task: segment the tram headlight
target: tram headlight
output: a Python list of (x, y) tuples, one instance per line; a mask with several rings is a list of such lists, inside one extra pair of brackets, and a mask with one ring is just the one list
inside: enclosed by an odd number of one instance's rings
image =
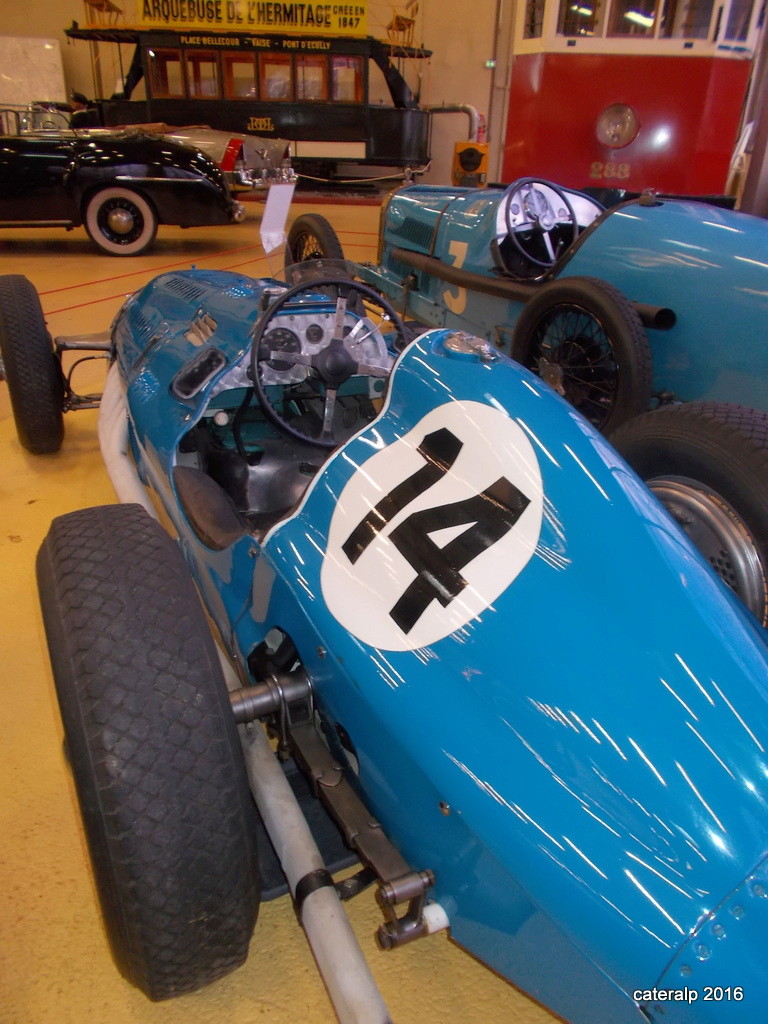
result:
[(617, 103), (609, 106), (600, 114), (596, 122), (595, 132), (598, 142), (610, 148), (616, 149), (625, 147), (635, 139), (639, 131), (639, 121), (633, 108), (626, 104)]

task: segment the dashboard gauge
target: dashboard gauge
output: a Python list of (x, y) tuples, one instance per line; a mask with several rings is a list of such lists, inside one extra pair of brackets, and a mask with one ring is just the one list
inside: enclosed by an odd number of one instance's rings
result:
[(317, 344), (324, 338), (325, 332), (322, 326), (317, 323), (311, 323), (306, 329), (305, 334), (306, 340), (312, 344)]
[(268, 354), (272, 357), (267, 360), (267, 365), (272, 369), (278, 371), (289, 371), (297, 364), (290, 357), (301, 353), (301, 342), (297, 334), (288, 328), (279, 327), (267, 332), (261, 344), (261, 350), (264, 354)]

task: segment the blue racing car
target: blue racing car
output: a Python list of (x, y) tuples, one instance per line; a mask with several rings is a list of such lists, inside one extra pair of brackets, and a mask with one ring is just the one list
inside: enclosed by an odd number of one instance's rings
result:
[[(103, 456), (120, 501), (55, 519), (38, 556), (38, 580), (57, 694), (107, 932), (120, 970), (153, 1000), (188, 992), (238, 967), (249, 951), (268, 843), (255, 838), (266, 827), (341, 1022), (383, 1024), (390, 1018), (338, 903), (373, 883), (383, 916), (377, 942), (390, 950), (446, 927), (458, 943), (573, 1024), (760, 1024), (768, 997), (764, 950), (768, 939), (768, 650), (764, 631), (600, 433), (538, 378), (483, 339), (451, 327), (413, 334), (387, 300), (329, 260), (292, 269), (284, 282), (202, 270), (166, 272), (128, 299), (103, 341), (89, 342), (112, 359), (98, 421)], [(9, 376), (21, 441), (60, 443), (61, 382), (30, 283), (16, 276), (0, 279), (0, 338), (11, 353), (24, 343), (37, 356), (36, 401), (29, 378)], [(281, 764), (299, 766), (361, 864), (339, 880), (313, 839)]]
[[(768, 244), (768, 222), (714, 204), (644, 195), (606, 208), (592, 196), (529, 177), (504, 188), (470, 189), (412, 185), (394, 191), (382, 207), (378, 262), (357, 265), (356, 275), (389, 298), (403, 314), (420, 324), (468, 331), (484, 338), (542, 378), (606, 435), (664, 502), (700, 549), (763, 623), (768, 623)], [(287, 261), (314, 255), (341, 256), (341, 248), (328, 222), (312, 213), (295, 220), (289, 238)]]

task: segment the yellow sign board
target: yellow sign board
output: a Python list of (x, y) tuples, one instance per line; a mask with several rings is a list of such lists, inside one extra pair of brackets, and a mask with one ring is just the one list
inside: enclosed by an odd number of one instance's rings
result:
[(144, 29), (205, 30), (209, 32), (228, 31), (335, 36), (367, 36), (367, 0), (346, 3), (330, 2), (274, 2), (270, 0), (137, 0), (139, 25)]

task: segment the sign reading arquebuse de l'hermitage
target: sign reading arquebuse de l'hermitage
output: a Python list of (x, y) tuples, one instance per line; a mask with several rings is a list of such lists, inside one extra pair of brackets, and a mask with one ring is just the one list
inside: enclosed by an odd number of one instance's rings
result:
[(274, 2), (274, 0), (137, 0), (138, 24), (143, 28), (204, 29), (211, 31), (293, 32), (301, 34), (365, 36), (367, 32), (367, 0), (351, 3)]

